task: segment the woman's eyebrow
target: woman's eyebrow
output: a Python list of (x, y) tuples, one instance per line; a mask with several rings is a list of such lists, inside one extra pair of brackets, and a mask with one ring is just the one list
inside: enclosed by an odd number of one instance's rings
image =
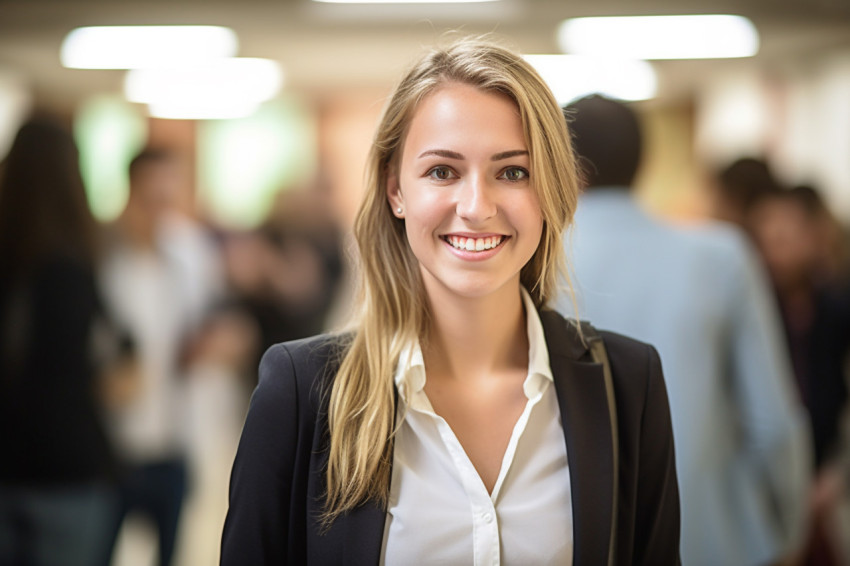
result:
[[(431, 156), (441, 157), (460, 160), (464, 160), (466, 158), (461, 154), (454, 151), (442, 149), (430, 149), (432, 150), (427, 150), (417, 157), (420, 158)], [(491, 161), (498, 161), (522, 155), (529, 155), (528, 150), (512, 150), (498, 153), (491, 156)]]
[(429, 156), (434, 156), (453, 159), (462, 160), (466, 158), (461, 154), (453, 151), (441, 149), (433, 149), (431, 150), (427, 150), (418, 156), (418, 158), (421, 158)]
[(526, 150), (512, 150), (495, 154), (491, 157), (491, 161), (497, 161), (514, 157), (522, 155), (529, 155), (529, 152)]

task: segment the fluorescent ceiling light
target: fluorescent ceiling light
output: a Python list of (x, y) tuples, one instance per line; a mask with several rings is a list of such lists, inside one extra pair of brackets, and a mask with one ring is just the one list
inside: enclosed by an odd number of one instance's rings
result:
[(633, 101), (651, 99), (657, 94), (657, 77), (652, 65), (646, 61), (589, 57), (573, 55), (545, 55), (526, 55), (525, 59), (536, 69), (552, 91), (559, 104), (564, 105), (583, 96), (596, 93), (627, 101)]
[(567, 19), (561, 23), (558, 33), (559, 44), (563, 52), (584, 55), (626, 57), (636, 59), (685, 59), (746, 57), (756, 55), (759, 47), (759, 36), (751, 21), (741, 16), (729, 15), (685, 15), (677, 16), (597, 17)]
[(192, 104), (168, 103), (153, 103), (148, 105), (148, 112), (150, 116), (158, 118), (169, 119), (198, 120), (229, 119), (245, 118), (253, 115), (261, 105), (257, 102), (234, 101), (228, 102), (201, 101)]
[(74, 29), (63, 40), (60, 55), (62, 65), (69, 68), (90, 69), (125, 69), (142, 68), (235, 56), (238, 48), (238, 39), (234, 31), (226, 27), (212, 26), (107, 26), (85, 27)]
[(494, 2), (499, 0), (313, 0), (322, 3), (353, 4), (443, 4), (474, 3)]
[(282, 71), (277, 63), (268, 59), (246, 58), (229, 58), (192, 66), (129, 70), (125, 78), (124, 88), (127, 99), (133, 102), (147, 103), (152, 114), (160, 117), (193, 119), (208, 118), (226, 118), (250, 115), (260, 102), (271, 99), (279, 92), (283, 79)]

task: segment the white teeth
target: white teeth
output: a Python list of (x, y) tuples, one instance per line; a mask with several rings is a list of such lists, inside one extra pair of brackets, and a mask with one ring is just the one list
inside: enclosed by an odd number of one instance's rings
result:
[(455, 236), (447, 236), (446, 239), (454, 248), (469, 251), (482, 251), (491, 249), (496, 247), (503, 241), (501, 236), (482, 238), (470, 238)]

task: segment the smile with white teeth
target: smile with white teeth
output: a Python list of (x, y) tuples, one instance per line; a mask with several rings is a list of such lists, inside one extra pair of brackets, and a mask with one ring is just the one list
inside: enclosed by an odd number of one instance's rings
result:
[(497, 236), (482, 238), (469, 238), (460, 236), (448, 235), (442, 238), (456, 249), (468, 251), (482, 251), (494, 248), (501, 244), (505, 236)]

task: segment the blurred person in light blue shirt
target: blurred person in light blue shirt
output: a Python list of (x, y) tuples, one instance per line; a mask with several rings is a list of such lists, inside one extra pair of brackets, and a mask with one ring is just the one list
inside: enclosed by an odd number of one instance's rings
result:
[[(714, 223), (691, 227), (672, 227), (644, 213), (630, 189), (641, 158), (641, 131), (636, 115), (624, 104), (596, 95), (573, 103), (565, 109), (588, 188), (579, 203), (571, 246), (580, 317), (591, 320), (596, 326), (627, 334), (655, 345), (661, 356), (670, 397), (682, 507), (682, 564), (755, 566), (779, 562), (794, 553), (801, 543), (806, 521), (806, 499), (810, 482), (810, 448), (803, 413), (794, 392), (788, 356), (781, 338), (778, 317), (757, 259), (743, 235), (729, 225)], [(558, 310), (573, 315), (573, 304), (563, 298)]]

